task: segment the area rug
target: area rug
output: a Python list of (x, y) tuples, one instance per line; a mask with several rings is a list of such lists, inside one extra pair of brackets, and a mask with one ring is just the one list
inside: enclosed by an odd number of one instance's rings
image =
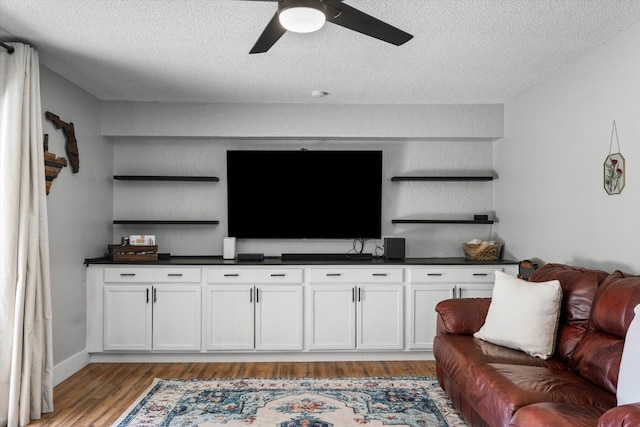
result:
[(326, 427), (364, 426), (369, 427), (391, 426), (432, 427), (465, 427), (464, 422), (434, 378), (418, 377), (399, 377), (395, 378), (279, 379), (155, 379), (152, 385), (113, 426), (121, 427), (184, 426), (212, 427), (217, 426)]

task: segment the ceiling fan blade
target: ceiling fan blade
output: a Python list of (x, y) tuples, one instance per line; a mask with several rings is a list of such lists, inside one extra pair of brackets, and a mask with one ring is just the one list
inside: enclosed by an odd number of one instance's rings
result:
[(262, 53), (267, 52), (282, 36), (286, 31), (282, 26), (279, 21), (278, 17), (278, 13), (276, 13), (267, 25), (262, 33), (249, 53), (251, 54)]
[(414, 37), (412, 35), (367, 14), (359, 10), (345, 4), (340, 0), (332, 0), (325, 2), (328, 4), (327, 21), (395, 45), (400, 46)]

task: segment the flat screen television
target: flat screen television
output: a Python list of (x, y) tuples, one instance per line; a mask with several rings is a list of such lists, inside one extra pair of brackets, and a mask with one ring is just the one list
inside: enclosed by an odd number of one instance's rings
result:
[(382, 151), (291, 150), (229, 150), (227, 154), (228, 226), (228, 235), (237, 238), (273, 239), (373, 239), (381, 237)]

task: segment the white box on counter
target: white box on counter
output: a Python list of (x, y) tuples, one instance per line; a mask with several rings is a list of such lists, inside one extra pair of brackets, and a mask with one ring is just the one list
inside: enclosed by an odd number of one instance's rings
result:
[(130, 240), (129, 244), (133, 246), (149, 246), (156, 245), (155, 235), (130, 235), (129, 240), (130, 238)]

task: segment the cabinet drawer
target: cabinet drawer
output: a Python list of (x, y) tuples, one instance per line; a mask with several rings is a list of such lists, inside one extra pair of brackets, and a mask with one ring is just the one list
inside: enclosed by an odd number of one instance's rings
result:
[(438, 268), (411, 268), (409, 271), (409, 283), (493, 283), (495, 280), (495, 274), (496, 268), (476, 268), (470, 269)]
[(315, 283), (403, 283), (403, 269), (376, 268), (356, 269), (332, 268), (314, 268), (310, 270), (310, 282)]
[(243, 283), (247, 284), (268, 283), (303, 283), (303, 273), (302, 269), (263, 269), (259, 270), (247, 269), (223, 269), (211, 268), (207, 270), (207, 283)]
[(134, 283), (201, 283), (201, 268), (174, 268), (170, 267), (152, 268), (128, 267), (118, 267), (116, 268), (105, 268), (104, 273), (104, 281), (108, 283), (125, 283), (123, 282)]

